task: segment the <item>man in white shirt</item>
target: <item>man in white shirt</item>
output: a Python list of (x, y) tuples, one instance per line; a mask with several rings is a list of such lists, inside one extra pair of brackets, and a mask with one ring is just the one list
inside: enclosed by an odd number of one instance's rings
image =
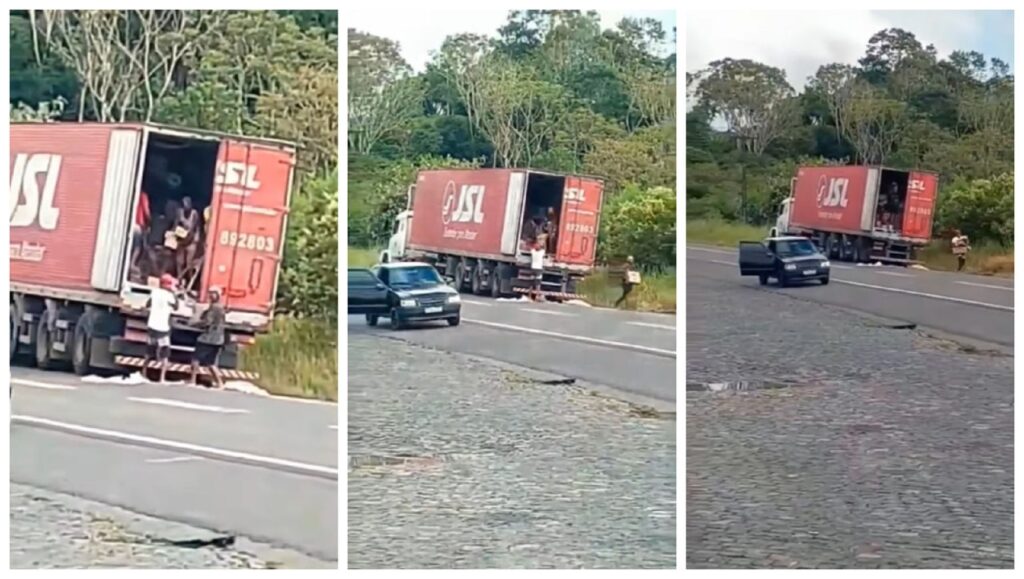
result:
[(178, 299), (174, 292), (175, 280), (170, 274), (163, 274), (160, 279), (160, 287), (152, 288), (147, 305), (149, 312), (147, 324), (149, 346), (145, 362), (145, 368), (149, 367), (150, 360), (155, 360), (161, 363), (160, 376), (160, 383), (165, 382), (171, 343), (170, 338), (170, 322), (171, 316), (178, 306)]
[(957, 259), (958, 264), (957, 271), (962, 271), (965, 266), (967, 254), (971, 250), (970, 245), (969, 238), (959, 230), (955, 230), (954, 235), (951, 241), (953, 252)]

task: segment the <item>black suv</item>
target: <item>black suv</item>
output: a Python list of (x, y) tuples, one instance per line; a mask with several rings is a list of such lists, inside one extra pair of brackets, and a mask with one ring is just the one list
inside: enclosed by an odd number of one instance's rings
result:
[(377, 265), (370, 270), (349, 269), (349, 314), (365, 314), (368, 325), (375, 326), (380, 317), (389, 317), (391, 329), (401, 329), (412, 323), (445, 320), (451, 326), (459, 326), (461, 319), (461, 300), (458, 292), (447, 284), (432, 265), (426, 263), (408, 262), (397, 262)]
[(762, 242), (739, 242), (739, 265), (742, 276), (758, 276), (761, 285), (766, 285), (770, 278), (776, 278), (782, 287), (787, 287), (795, 283), (809, 281), (818, 281), (823, 285), (828, 285), (830, 274), (830, 263), (811, 240), (803, 237), (771, 237)]

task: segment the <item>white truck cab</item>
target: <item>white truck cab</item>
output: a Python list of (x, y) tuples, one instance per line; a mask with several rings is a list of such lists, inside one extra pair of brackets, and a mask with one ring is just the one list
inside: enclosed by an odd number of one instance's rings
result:
[(790, 214), (793, 198), (791, 197), (785, 199), (781, 202), (779, 215), (776, 220), (775, 226), (771, 230), (770, 237), (774, 237), (786, 235), (789, 230)]
[(383, 250), (379, 257), (379, 263), (388, 263), (392, 261), (400, 261), (404, 259), (406, 255), (408, 236), (410, 226), (413, 216), (413, 211), (409, 210), (404, 210), (397, 215), (394, 221), (393, 232), (389, 240), (387, 249)]

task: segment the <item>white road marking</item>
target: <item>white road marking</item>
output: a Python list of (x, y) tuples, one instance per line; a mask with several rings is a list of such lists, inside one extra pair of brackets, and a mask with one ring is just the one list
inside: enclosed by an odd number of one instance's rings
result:
[(626, 322), (630, 325), (663, 329), (671, 331), (675, 331), (677, 327), (666, 325), (653, 323), (641, 322)]
[[(909, 295), (914, 295), (927, 298), (946, 301), (987, 308), (1013, 312), (1013, 307), (942, 295), (877, 285), (851, 281), (837, 278), (833, 276), (830, 281), (836, 283)], [(729, 265), (738, 265), (733, 263), (717, 260), (711, 260), (701, 259), (698, 261)]]
[(522, 308), (522, 311), (524, 311), (542, 314), (549, 315), (569, 317), (575, 317), (576, 315), (574, 314), (549, 310), (530, 308)]
[(1007, 306), (941, 295), (876, 285), (833, 278), (832, 282), (878, 290), (909, 295), (914, 295), (928, 298), (975, 306), (1012, 312), (1015, 309), (1011, 306)]
[(136, 443), (153, 447), (167, 449), (189, 454), (201, 454), (217, 458), (230, 459), (268, 466), (283, 467), (315, 474), (337, 477), (339, 469), (330, 467), (236, 451), (222, 449), (134, 434), (79, 425), (26, 415), (11, 415), (11, 421), (19, 423), (51, 428), (56, 430)]
[(598, 339), (581, 336), (565, 334), (506, 324), (462, 318), (464, 322), (500, 329), (516, 331), (531, 334), (557, 338), (566, 340), (643, 352), (665, 357), (676, 358), (676, 351), (657, 348), (607, 340)]
[(330, 425), (328, 428), (330, 429), (337, 430), (339, 429), (338, 425)]
[(228, 414), (246, 414), (250, 411), (244, 409), (226, 408), (224, 407), (198, 404), (175, 400), (159, 398), (147, 398), (129, 397), (128, 400), (135, 402), (158, 405), (161, 405), (185, 409)]
[(1014, 292), (1014, 289), (1011, 285), (1010, 287), (1006, 286), (995, 285), (961, 281), (957, 281), (956, 283), (963, 285), (992, 289)]
[(688, 245), (685, 249), (692, 250), (702, 251), (710, 253), (715, 253), (731, 255), (735, 255), (737, 252), (726, 250), (709, 248), (705, 247), (691, 246)]
[(164, 464), (171, 463), (195, 461), (205, 460), (201, 457), (197, 456), (179, 456), (175, 457), (156, 459), (148, 459), (144, 462), (155, 464)]
[(478, 306), (491, 307), (494, 305), (490, 303), (489, 303), (472, 300), (468, 300), (464, 299), (462, 301), (463, 304), (469, 304)]
[(876, 273), (882, 275), (886, 275), (896, 277), (914, 277), (910, 274), (887, 271), (877, 271)]
[(17, 385), (35, 388), (55, 390), (77, 390), (78, 388), (74, 386), (44, 382), (20, 379), (12, 379), (10, 383)]

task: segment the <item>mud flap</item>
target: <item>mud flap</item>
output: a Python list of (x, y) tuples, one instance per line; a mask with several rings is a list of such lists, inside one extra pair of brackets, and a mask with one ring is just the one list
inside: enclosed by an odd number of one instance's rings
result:
[[(139, 368), (147, 368), (151, 370), (159, 370), (161, 366), (160, 362), (150, 361), (147, 366), (143, 357), (115, 356), (114, 360), (118, 365)], [(219, 373), (223, 379), (242, 380), (254, 382), (260, 378), (260, 374), (253, 372), (249, 372), (231, 369), (219, 368)], [(191, 373), (191, 366), (187, 364), (168, 362), (166, 370), (170, 373)], [(197, 374), (203, 376), (210, 376), (208, 369), (204, 367), (199, 367)]]

